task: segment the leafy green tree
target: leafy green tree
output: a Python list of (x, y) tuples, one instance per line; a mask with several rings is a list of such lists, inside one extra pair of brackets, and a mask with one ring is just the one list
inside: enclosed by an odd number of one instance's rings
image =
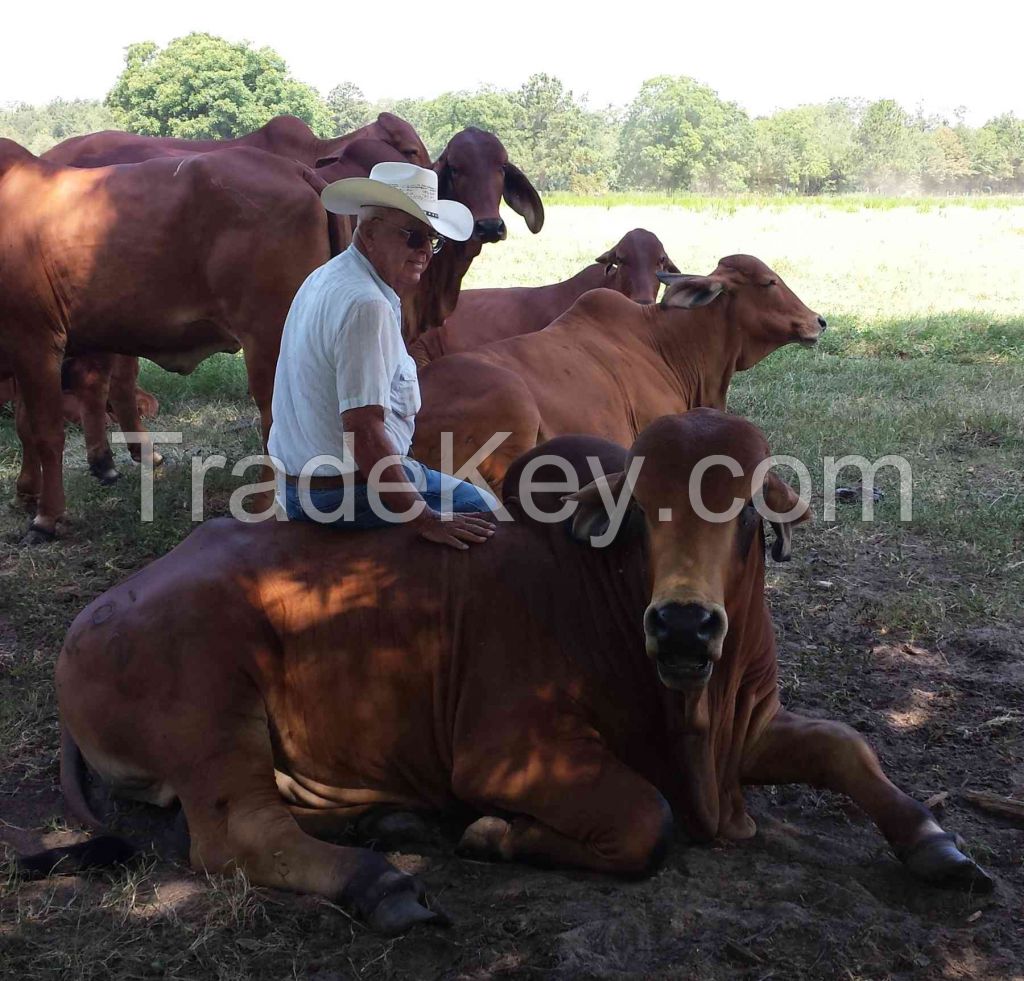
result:
[(691, 189), (714, 191), (740, 190), (744, 188), (753, 144), (753, 127), (745, 112), (734, 103), (722, 101), (713, 90), (687, 77), (660, 76), (644, 82), (639, 93), (627, 110), (620, 133), (618, 153), (619, 181), (626, 186), (663, 190)]
[(329, 116), (330, 136), (347, 134), (371, 122), (375, 115), (360, 88), (351, 82), (344, 82), (334, 87), (327, 95), (326, 106)]
[(910, 186), (915, 182), (920, 171), (921, 148), (922, 142), (921, 135), (908, 114), (895, 100), (884, 99), (867, 106), (856, 133), (858, 148), (857, 176), (861, 188), (874, 191), (895, 191)]
[(964, 190), (972, 174), (972, 164), (968, 147), (965, 142), (963, 129), (942, 125), (926, 134), (922, 164), (922, 174), (923, 186), (928, 190), (943, 191)]
[(1012, 113), (1006, 113), (991, 120), (973, 134), (970, 144), (971, 161), (977, 185), (984, 188), (999, 185), (1003, 191), (1024, 191), (1024, 120), (1019, 119)]
[(101, 102), (93, 100), (70, 100), (56, 99), (42, 107), (21, 104), (0, 110), (0, 136), (14, 140), (34, 153), (39, 154), (68, 138), (114, 127), (113, 115)]
[(271, 48), (254, 49), (247, 43), (233, 43), (205, 33), (194, 33), (171, 41), (163, 50), (151, 42), (132, 44), (126, 50), (125, 67), (106, 99), (120, 128), (143, 134), (187, 138), (230, 138), (250, 132), (280, 113), (296, 115), (321, 133), (330, 127), (327, 111), (316, 90), (290, 77), (285, 61)]
[(771, 116), (755, 120), (750, 182), (752, 188), (771, 192), (775, 191), (817, 194), (844, 189), (849, 183), (854, 149), (853, 132), (853, 109), (849, 104), (836, 100), (824, 105), (809, 105), (777, 112)]

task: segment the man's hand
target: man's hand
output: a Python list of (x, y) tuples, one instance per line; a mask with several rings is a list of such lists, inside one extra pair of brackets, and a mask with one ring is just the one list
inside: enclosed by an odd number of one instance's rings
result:
[(421, 537), (429, 541), (448, 545), (458, 549), (467, 549), (470, 543), (484, 543), (494, 534), (495, 524), (475, 514), (452, 514), (443, 516), (427, 507), (421, 516), (414, 521), (413, 525)]

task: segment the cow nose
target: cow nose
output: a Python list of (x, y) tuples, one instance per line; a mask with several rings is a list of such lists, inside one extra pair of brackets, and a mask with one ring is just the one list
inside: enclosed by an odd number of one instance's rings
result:
[(724, 618), (721, 611), (696, 603), (685, 603), (670, 602), (651, 608), (648, 612), (646, 625), (648, 634), (655, 640), (660, 648), (705, 648), (720, 639), (724, 631)]
[(825, 318), (818, 316), (817, 319), (818, 325), (823, 333), (827, 328), (827, 322)]
[(474, 229), (474, 237), (486, 243), (502, 241), (506, 238), (507, 232), (506, 226), (502, 218), (492, 218), (490, 219), (480, 219), (475, 222)]

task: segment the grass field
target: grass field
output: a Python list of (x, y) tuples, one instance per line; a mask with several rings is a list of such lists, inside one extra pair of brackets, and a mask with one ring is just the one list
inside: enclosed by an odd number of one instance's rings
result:
[[(436, 855), (407, 856), (457, 918), (453, 930), (380, 941), (324, 902), (250, 888), (242, 879), (202, 878), (164, 861), (99, 880), (0, 881), (0, 976), (23, 978), (280, 978), (561, 976), (565, 977), (1024, 978), (1024, 830), (971, 808), (960, 793), (969, 787), (1024, 797), (1024, 275), (1024, 204), (1011, 200), (905, 202), (870, 198), (856, 203), (726, 200), (672, 203), (633, 195), (588, 207), (551, 198), (544, 231), (532, 237), (513, 214), (509, 241), (487, 248), (470, 273), (468, 286), (540, 284), (571, 275), (634, 226), (650, 228), (683, 271), (707, 274), (725, 254), (748, 251), (767, 261), (831, 326), (818, 350), (784, 349), (734, 380), (730, 406), (765, 429), (774, 451), (802, 458), (820, 485), (822, 456), (902, 454), (914, 468), (914, 521), (900, 523), (895, 476), (882, 470), (876, 522), (864, 525), (849, 508), (796, 534), (793, 564), (772, 570), (769, 587), (779, 638), (784, 701), (805, 712), (843, 718), (869, 735), (894, 779), (921, 800), (943, 792), (941, 819), (964, 836), (1001, 882), (987, 901), (908, 887), (873, 828), (835, 798), (804, 788), (757, 792), (750, 799), (762, 833), (741, 847), (676, 848), (665, 871), (646, 883), (620, 884), (600, 877), (463, 863), (442, 847)], [(22, 850), (60, 836), (52, 665), (68, 623), (88, 600), (189, 533), (187, 472), (192, 454), (216, 450), (234, 458), (259, 447), (241, 361), (221, 355), (182, 379), (145, 365), (142, 383), (162, 401), (152, 428), (184, 432), (157, 481), (157, 522), (138, 524), (138, 476), (128, 468), (116, 488), (100, 488), (84, 473), (81, 435), (70, 431), (66, 469), (71, 525), (64, 542), (27, 551), (16, 546), (26, 517), (10, 507), (0, 517), (0, 838)], [(19, 453), (10, 413), (0, 411), (0, 491), (11, 500)], [(223, 512), (234, 478), (213, 475), (208, 482), (208, 515)]]

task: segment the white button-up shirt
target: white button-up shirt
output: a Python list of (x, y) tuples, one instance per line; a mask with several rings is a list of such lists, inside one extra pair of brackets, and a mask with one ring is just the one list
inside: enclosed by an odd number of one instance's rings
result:
[[(367, 258), (353, 245), (311, 273), (295, 295), (285, 323), (276, 371), (272, 407), (273, 419), (268, 448), (289, 474), (298, 475), (312, 458), (325, 453), (341, 461), (340, 473), (355, 472), (357, 465), (345, 448), (341, 412), (368, 405), (383, 406), (385, 428), (398, 454), (406, 456), (414, 434), (414, 418), (421, 405), (415, 361), (408, 355), (402, 336), (400, 299), (394, 290), (382, 280)], [(311, 473), (318, 475), (336, 474), (340, 467), (320, 463)]]

